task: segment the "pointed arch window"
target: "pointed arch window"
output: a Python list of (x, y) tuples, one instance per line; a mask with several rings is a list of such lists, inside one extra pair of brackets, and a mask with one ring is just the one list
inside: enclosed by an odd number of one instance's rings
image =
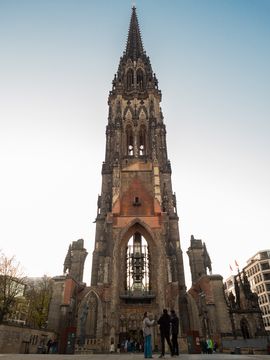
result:
[(146, 129), (145, 125), (141, 125), (139, 133), (139, 155), (142, 156), (146, 155)]
[(127, 72), (127, 89), (130, 90), (133, 88), (134, 82), (134, 73), (132, 69), (129, 69)]
[(96, 295), (93, 292), (90, 296), (89, 301), (89, 334), (90, 338), (96, 338), (97, 321), (98, 307), (98, 303)]
[(98, 301), (96, 295), (92, 292), (87, 302), (83, 304), (82, 310), (81, 312), (79, 324), (80, 324), (80, 335), (79, 342), (82, 347), (85, 344), (86, 338), (96, 338), (97, 324), (98, 305)]
[(133, 133), (131, 125), (129, 125), (126, 127), (126, 131), (127, 151), (127, 155), (129, 156), (133, 156), (134, 154), (134, 144)]
[(142, 90), (144, 89), (144, 73), (142, 69), (138, 69), (136, 75), (136, 83), (137, 89)]
[(150, 287), (149, 283), (150, 261), (148, 246), (146, 241), (140, 233), (136, 232), (130, 239), (127, 246), (126, 257), (126, 289), (128, 293), (141, 294), (145, 294), (149, 293)]

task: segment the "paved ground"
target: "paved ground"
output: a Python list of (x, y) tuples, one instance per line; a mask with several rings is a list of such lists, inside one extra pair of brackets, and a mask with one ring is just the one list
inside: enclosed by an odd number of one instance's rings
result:
[[(0, 360), (119, 360), (144, 360), (143, 355), (141, 354), (100, 354), (78, 355), (64, 355), (28, 354), (0, 354)], [(242, 360), (270, 359), (270, 355), (240, 355), (218, 354), (214, 354), (210, 355), (202, 354), (194, 355), (182, 354), (177, 357), (173, 357), (173, 359), (178, 360)], [(169, 360), (172, 359), (169, 355), (166, 355), (165, 360)], [(154, 358), (158, 360), (158, 355), (154, 354)]]

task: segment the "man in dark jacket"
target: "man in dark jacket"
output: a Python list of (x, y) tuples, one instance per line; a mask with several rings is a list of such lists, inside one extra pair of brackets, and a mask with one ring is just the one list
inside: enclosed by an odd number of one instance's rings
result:
[(173, 351), (170, 339), (170, 323), (171, 319), (167, 311), (167, 309), (165, 309), (164, 308), (163, 313), (159, 319), (158, 322), (160, 328), (161, 344), (161, 355), (159, 356), (160, 358), (164, 357), (165, 353), (165, 338), (167, 342), (170, 349), (171, 354), (173, 357)]
[(173, 354), (175, 355), (179, 355), (178, 340), (177, 341), (179, 329), (179, 319), (176, 314), (174, 310), (171, 310), (171, 326), (172, 342)]

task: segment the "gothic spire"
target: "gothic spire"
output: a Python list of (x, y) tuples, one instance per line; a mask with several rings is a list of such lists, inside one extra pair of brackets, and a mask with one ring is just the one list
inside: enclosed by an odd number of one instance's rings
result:
[(133, 60), (137, 60), (144, 52), (138, 21), (135, 6), (132, 7), (132, 12), (129, 29), (127, 42), (126, 47), (126, 53), (127, 57), (132, 59)]

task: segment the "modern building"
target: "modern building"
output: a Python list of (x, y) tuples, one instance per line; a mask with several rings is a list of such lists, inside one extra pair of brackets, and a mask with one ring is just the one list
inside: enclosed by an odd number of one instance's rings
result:
[(247, 265), (244, 267), (244, 271), (245, 271), (251, 286), (251, 290), (257, 294), (260, 308), (262, 312), (263, 320), (266, 330), (270, 332), (270, 249), (264, 250), (258, 252), (247, 261)]
[(236, 275), (232, 275), (226, 279), (224, 284), (225, 288), (225, 292), (228, 296), (231, 292), (235, 297), (235, 284), (236, 278), (240, 276), (242, 279), (244, 274), (246, 275), (250, 285), (251, 291), (258, 295), (258, 302), (262, 313), (263, 321), (266, 331), (270, 331), (270, 249), (266, 250), (262, 250), (258, 252), (247, 261), (247, 265)]

